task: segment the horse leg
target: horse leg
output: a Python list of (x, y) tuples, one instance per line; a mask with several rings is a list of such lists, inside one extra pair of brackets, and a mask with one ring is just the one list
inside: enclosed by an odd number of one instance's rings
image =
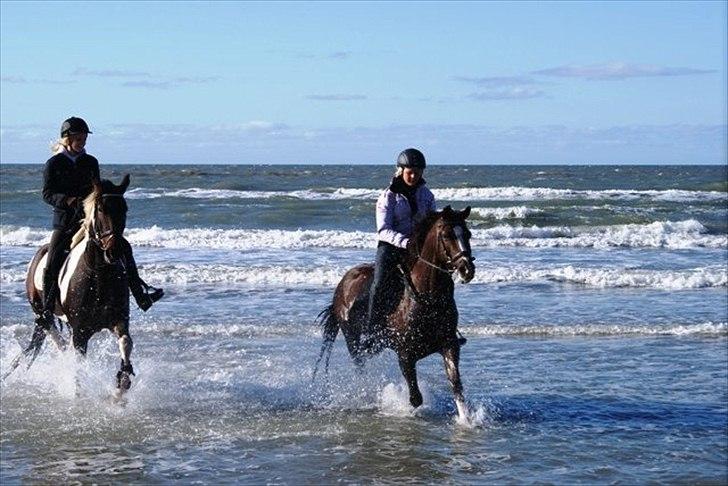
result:
[(399, 356), (399, 366), (408, 385), (410, 397), (410, 404), (417, 409), (423, 402), (423, 398), (418, 386), (416, 370), (416, 361), (407, 356)]
[(58, 329), (55, 325), (51, 325), (49, 329), (46, 332), (51, 339), (59, 350), (60, 351), (65, 351), (67, 344), (64, 338), (60, 334)]
[(128, 324), (127, 322), (114, 326), (114, 330), (118, 338), (118, 342), (121, 358), (121, 362), (120, 369), (117, 373), (117, 388), (122, 392), (128, 390), (131, 385), (131, 375), (135, 375), (130, 359), (130, 355), (133, 347), (133, 343), (128, 331)]
[(467, 418), (467, 408), (465, 402), (459, 369), (459, 358), (460, 348), (458, 344), (444, 349), (441, 353), (443, 357), (446, 373), (451, 384), (459, 416), (462, 420)]
[[(91, 336), (79, 329), (74, 329), (72, 332), (72, 340), (74, 348), (80, 357), (86, 358), (88, 342)], [(81, 381), (80, 381), (78, 368), (76, 368), (75, 379), (75, 394), (76, 398), (81, 398)]]

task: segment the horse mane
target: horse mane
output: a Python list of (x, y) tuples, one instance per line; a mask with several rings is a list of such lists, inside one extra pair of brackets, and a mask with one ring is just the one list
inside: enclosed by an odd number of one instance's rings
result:
[(84, 218), (81, 222), (81, 226), (78, 231), (74, 235), (70, 247), (72, 249), (80, 243), (86, 236), (94, 223), (95, 207), (96, 201), (101, 192), (100, 186), (94, 186), (93, 191), (83, 200)]
[[(415, 225), (412, 236), (415, 240), (417, 246), (411, 251), (420, 252), (424, 245), (427, 236), (434, 223), (440, 219), (442, 215), (442, 212), (434, 211), (430, 211), (418, 222)], [(413, 256), (417, 256), (417, 254), (413, 254)]]

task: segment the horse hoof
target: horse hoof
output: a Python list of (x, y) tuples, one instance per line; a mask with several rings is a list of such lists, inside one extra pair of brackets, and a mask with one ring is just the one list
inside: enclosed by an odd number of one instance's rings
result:
[(117, 389), (125, 391), (130, 389), (131, 385), (131, 381), (129, 373), (120, 371), (117, 374)]
[(423, 399), (421, 395), (418, 396), (410, 397), (410, 403), (412, 407), (417, 408), (421, 406), (423, 402)]

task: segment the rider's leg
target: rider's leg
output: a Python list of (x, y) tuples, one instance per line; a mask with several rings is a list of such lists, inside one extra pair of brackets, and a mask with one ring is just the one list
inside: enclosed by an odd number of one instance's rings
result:
[(124, 260), (124, 264), (131, 292), (135, 299), (140, 309), (144, 311), (148, 310), (152, 304), (163, 297), (164, 291), (160, 288), (155, 288), (145, 283), (140, 277), (133, 254), (131, 246), (126, 239), (122, 237), (119, 241)]
[(370, 291), (367, 323), (364, 330), (366, 335), (362, 343), (362, 348), (366, 349), (373, 345), (378, 348), (383, 345), (381, 333), (384, 329), (386, 317), (390, 314), (396, 304), (397, 291), (399, 282), (397, 265), (400, 261), (400, 250), (392, 245), (381, 242), (377, 249), (373, 282)]
[(48, 250), (46, 267), (44, 271), (43, 282), (43, 310), (42, 315), (43, 325), (49, 328), (53, 323), (53, 313), (58, 291), (58, 277), (66, 255), (66, 251), (69, 247), (72, 234), (69, 230), (55, 229), (52, 234)]

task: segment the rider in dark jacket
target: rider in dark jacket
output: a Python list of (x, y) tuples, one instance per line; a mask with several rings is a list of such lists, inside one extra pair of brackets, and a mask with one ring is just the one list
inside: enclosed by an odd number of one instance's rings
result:
[[(98, 160), (84, 151), (87, 135), (92, 133), (84, 120), (76, 117), (71, 117), (63, 122), (61, 129), (61, 138), (54, 148), (55, 154), (46, 163), (42, 193), (44, 201), (53, 207), (53, 231), (49, 245), (47, 262), (43, 280), (44, 305), (42, 318), (48, 326), (53, 323), (53, 312), (58, 290), (58, 277), (72, 238), (80, 227), (80, 222), (83, 218), (83, 201), (92, 191), (92, 182), (100, 180)], [(150, 287), (140, 278), (130, 244), (122, 237), (120, 241), (130, 289), (139, 307), (145, 311), (156, 301), (163, 297), (163, 290)]]

